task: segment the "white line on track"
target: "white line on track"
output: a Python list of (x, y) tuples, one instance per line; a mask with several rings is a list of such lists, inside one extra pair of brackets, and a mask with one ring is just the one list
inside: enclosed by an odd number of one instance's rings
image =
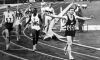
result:
[[(0, 51), (2, 53), (13, 57), (23, 60), (29, 60), (27, 59), (26, 59), (22, 57), (20, 57), (16, 55), (5, 52), (1, 50)], [(6, 40), (4, 36), (2, 37)]]
[[(81, 44), (75, 43), (72, 44), (76, 45), (88, 48), (94, 49), (100, 51), (100, 48), (98, 48), (94, 47)], [(68, 42), (62, 39), (59, 39), (61, 41), (66, 42)]]
[[(72, 51), (73, 53), (85, 56), (93, 58), (100, 59), (100, 57), (93, 56), (85, 54)], [(65, 51), (61, 48), (60, 48), (53, 46), (40, 42), (39, 43), (53, 48), (55, 48), (61, 50)], [(28, 38), (31, 40), (33, 39), (29, 37), (24, 33), (24, 32), (26, 28), (23, 30), (23, 34)]]
[[(48, 54), (37, 51), (34, 52), (47, 56), (55, 58), (64, 60), (64, 58), (59, 57)], [(33, 51), (33, 50), (20, 45), (16, 44), (12, 42), (11, 43), (24, 49), (31, 51)], [(17, 56), (16, 58), (21, 58), (23, 60), (25, 59)], [(4, 36), (0, 36), (2, 37), (6, 40)], [(67, 58), (66, 60), (68, 60)], [(3, 32), (2, 33), (3, 35)]]
[[(44, 53), (37, 51), (34, 52), (47, 56), (55, 58), (64, 60), (64, 58), (59, 57), (51, 55)], [(15, 45), (23, 48), (24, 49), (31, 51), (33, 51), (33, 50), (22, 46), (14, 43), (12, 41), (11, 43)]]
[[(94, 49), (100, 51), (100, 48), (98, 48), (94, 47), (81, 44), (75, 43), (72, 44), (76, 45), (88, 48)], [(65, 40), (60, 38), (59, 40), (63, 42), (68, 42)], [(64, 38), (66, 38), (66, 37), (59, 35), (60, 36)], [(55, 32), (54, 31), (54, 33), (55, 33)], [(76, 41), (77, 41), (77, 40), (76, 39)], [(79, 40), (78, 39), (78, 41), (79, 41)]]
[(1, 50), (0, 51), (1, 53), (14, 57), (18, 59), (25, 60), (29, 60), (15, 55), (13, 54), (8, 53)]
[[(74, 44), (85, 47), (94, 49), (98, 50), (98, 48), (93, 47), (80, 44), (74, 43), (72, 44)], [(87, 56), (90, 57), (96, 58), (100, 59), (99, 57), (92, 56), (88, 55), (75, 52), (72, 53), (74, 53)], [(50, 47), (56, 48), (61, 50), (62, 49), (52, 46)], [(40, 43), (46, 45), (46, 44), (39, 42)], [(31, 39), (30, 37), (29, 39)], [(65, 40), (64, 42), (66, 42)], [(48, 46), (50, 46), (49, 44)]]
[[(58, 57), (51, 55), (44, 53), (37, 51), (35, 51), (37, 53), (48, 56), (55, 58), (64, 60), (64, 58)], [(19, 46), (30, 51), (33, 51), (32, 49), (26, 48), (22, 46), (16, 44), (12, 42), (10, 42), (16, 45), (17, 46)], [(25, 59), (14, 55), (11, 55), (17, 58), (19, 58), (23, 60), (27, 60), (29, 59)], [(12, 54), (7, 53), (10, 55)], [(55, 4), (54, 8), (56, 6)], [(13, 34), (12, 36), (14, 36)], [(23, 35), (22, 34), (22, 36), (23, 36)], [(1, 36), (0, 35), (0, 37), (1, 37)], [(5, 51), (5, 53), (6, 53), (6, 52)], [(66, 58), (66, 60), (67, 60), (67, 59)]]

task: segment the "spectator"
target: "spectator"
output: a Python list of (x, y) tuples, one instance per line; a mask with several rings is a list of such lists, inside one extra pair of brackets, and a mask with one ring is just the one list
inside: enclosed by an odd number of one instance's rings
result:
[[(79, 25), (78, 23), (79, 32), (83, 32), (83, 25), (85, 21), (86, 20), (78, 19), (78, 21)], [(76, 15), (80, 16), (78, 17), (83, 17), (81, 7), (79, 6), (77, 6), (75, 11), (76, 13)]]

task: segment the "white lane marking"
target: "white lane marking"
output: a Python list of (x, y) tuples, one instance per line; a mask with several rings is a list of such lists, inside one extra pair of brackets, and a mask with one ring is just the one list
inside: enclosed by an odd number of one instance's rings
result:
[[(100, 51), (100, 48), (96, 48), (96, 47), (89, 46), (82, 44), (74, 43), (73, 41), (73, 44), (84, 47), (94, 49)], [(60, 37), (64, 37), (62, 38), (58, 38), (59, 40), (63, 42), (68, 42), (66, 40), (68, 39), (64, 40), (66, 37), (59, 35)], [(54, 32), (57, 36), (58, 34)], [(64, 38), (64, 39), (63, 40), (63, 38)], [(77, 41), (77, 40), (76, 39), (76, 41)]]
[[(73, 53), (78, 54), (85, 56), (94, 58), (99, 59), (100, 59), (100, 57), (93, 56), (85, 54), (72, 51)], [(40, 42), (39, 43), (53, 48), (55, 48), (61, 50), (65, 51), (61, 48), (60, 48), (53, 46)], [(31, 40), (33, 39), (29, 37), (24, 33), (24, 32), (26, 29), (26, 27), (23, 31), (23, 34), (28, 38)]]
[[(34, 52), (47, 56), (55, 58), (64, 60), (64, 58), (59, 57), (47, 54), (42, 52), (36, 51)], [(15, 45), (23, 48), (24, 49), (31, 51), (33, 51), (33, 50), (20, 45), (16, 44), (12, 42), (11, 43)]]
[[(84, 47), (94, 49), (100, 51), (100, 48), (98, 48), (94, 47), (81, 44), (75, 43), (73, 43), (73, 44)], [(61, 41), (66, 42), (68, 42), (62, 39), (59, 39)]]
[[(89, 55), (76, 52), (72, 51), (73, 53), (81, 55), (90, 57), (100, 59), (100, 57), (93, 56)], [(51, 47), (57, 49), (64, 51), (64, 49), (53, 46), (46, 44), (39, 42), (41, 44)]]
[(29, 60), (24, 58), (23, 58), (16, 55), (5, 52), (1, 50), (0, 51), (1, 53), (14, 57), (18, 59), (25, 60)]
[(18, 59), (25, 60), (30, 60), (28, 59), (27, 59), (17, 56), (13, 54), (8, 53), (1, 50), (0, 51), (1, 53), (14, 57)]
[[(47, 56), (55, 58), (64, 60), (64, 58), (59, 57), (51, 55), (44, 53), (37, 51), (34, 52)], [(24, 49), (31, 51), (33, 51), (33, 50), (22, 46), (14, 43), (12, 41), (11, 43), (15, 45), (23, 48)], [(4, 36), (2, 37), (6, 40)], [(3, 35), (3, 32), (2, 33)], [(23, 60), (24, 60), (24, 59), (23, 58)], [(66, 58), (66, 60), (67, 60), (67, 59)]]
[[(13, 57), (23, 60), (29, 60), (27, 59), (26, 59), (22, 57), (20, 57), (16, 55), (5, 52), (1, 50), (0, 51), (0, 52)], [(4, 36), (2, 37), (6, 40)], [(2, 33), (3, 33), (3, 32), (2, 31)]]
[[(85, 47), (94, 49), (99, 50), (100, 50), (99, 48), (97, 48), (93, 47), (80, 44), (74, 43), (73, 44)], [(65, 41), (64, 40), (64, 42), (65, 42)], [(84, 54), (83, 53), (83, 55), (84, 55)]]

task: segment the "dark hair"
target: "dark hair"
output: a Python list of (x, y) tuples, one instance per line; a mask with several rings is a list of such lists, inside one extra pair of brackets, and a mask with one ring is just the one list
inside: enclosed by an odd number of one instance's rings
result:
[(33, 13), (37, 13), (37, 8), (34, 8), (33, 11)]
[(32, 12), (35, 17), (37, 13), (37, 8), (34, 8)]
[(71, 7), (70, 9), (69, 7), (69, 11), (72, 9), (74, 9), (75, 12), (75, 9)]
[(12, 6), (8, 5), (7, 8), (10, 8)]

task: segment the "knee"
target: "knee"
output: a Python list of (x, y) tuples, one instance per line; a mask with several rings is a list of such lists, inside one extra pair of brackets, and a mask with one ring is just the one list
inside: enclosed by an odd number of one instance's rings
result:
[(5, 29), (4, 32), (7, 33), (8, 33), (8, 29)]
[(9, 36), (9, 34), (8, 29), (6, 29), (2, 32), (5, 33), (8, 38)]
[(67, 41), (68, 46), (69, 45), (72, 45), (72, 41)]

